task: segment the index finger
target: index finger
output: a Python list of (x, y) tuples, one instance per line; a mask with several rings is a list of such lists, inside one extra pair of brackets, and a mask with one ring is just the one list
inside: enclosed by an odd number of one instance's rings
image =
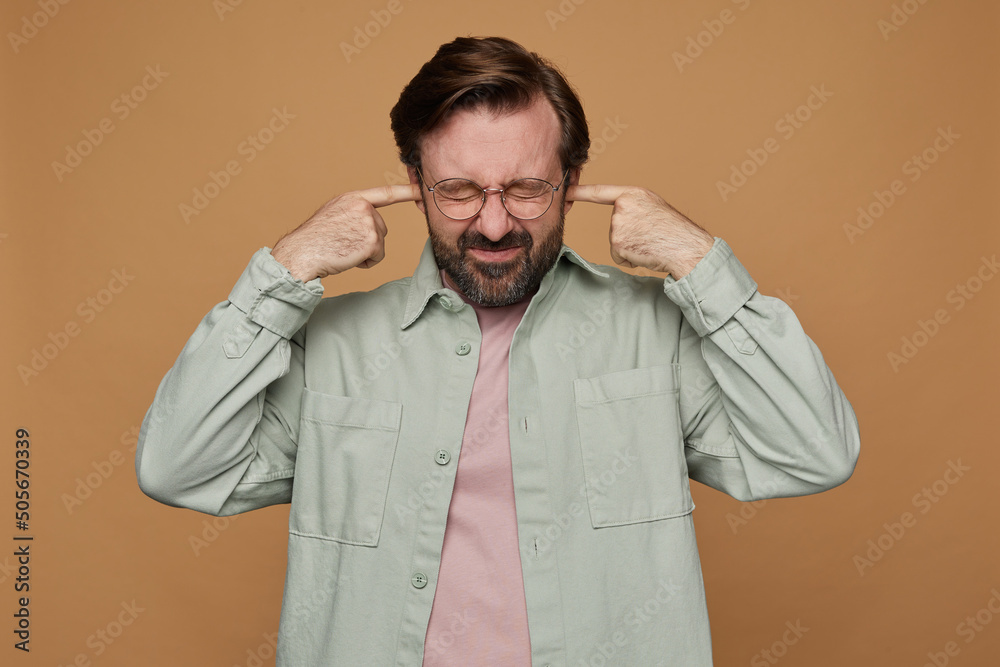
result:
[(583, 201), (601, 204), (613, 205), (618, 198), (630, 187), (628, 186), (592, 184), (590, 185), (581, 185), (571, 186), (567, 189), (566, 200)]
[(413, 184), (406, 184), (404, 185), (389, 185), (357, 191), (357, 194), (363, 198), (375, 207), (380, 207), (406, 201), (416, 201), (421, 199), (421, 189), (419, 185)]

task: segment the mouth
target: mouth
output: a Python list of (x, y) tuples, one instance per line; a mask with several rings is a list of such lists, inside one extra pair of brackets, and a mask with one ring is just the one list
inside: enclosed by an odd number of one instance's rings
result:
[(499, 262), (508, 261), (514, 258), (520, 253), (522, 246), (511, 247), (495, 250), (471, 247), (467, 250), (472, 256), (479, 260), (487, 262)]

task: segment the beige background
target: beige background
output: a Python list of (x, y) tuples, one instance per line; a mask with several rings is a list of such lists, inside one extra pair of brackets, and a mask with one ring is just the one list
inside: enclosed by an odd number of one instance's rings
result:
[[(47, 18), (37, 1), (13, 0), (3, 3), (3, 183), (0, 246), (4, 324), (0, 517), (0, 663), (14, 665), (249, 665), (273, 663), (266, 637), (277, 630), (285, 563), (287, 505), (223, 521), (154, 503), (138, 491), (132, 465), (133, 438), (158, 384), (204, 313), (225, 297), (250, 257), (340, 192), (399, 180), (387, 115), (401, 88), (439, 45), (459, 35), (506, 35), (555, 60), (579, 89), (597, 139), (584, 181), (647, 185), (733, 247), (765, 293), (786, 299), (823, 353), (860, 418), (863, 446), (858, 470), (847, 484), (823, 495), (746, 505), (698, 484), (693, 489), (717, 665), (769, 664), (760, 652), (773, 646), (779, 665), (923, 665), (934, 652), (954, 666), (994, 665), (1000, 652), (1000, 621), (986, 606), (1000, 585), (997, 551), (997, 349), (1000, 278), (976, 284), (976, 273), (998, 250), (998, 8), (985, 0), (803, 2), (764, 0), (623, 3), (598, 0), (486, 3), (413, 1), (352, 3), (243, 1), (148, 3), (68, 2)], [(13, 650), (14, 431), (31, 433), (31, 654)], [(328, 294), (368, 288), (411, 273), (426, 233), (423, 218), (411, 204), (383, 210), (390, 230), (384, 263), (325, 281)], [(608, 263), (608, 208), (580, 204), (567, 220), (567, 243), (593, 261)], [(716, 185), (770, 137), (780, 148), (724, 202)], [(232, 159), (241, 171), (187, 224), (179, 209)], [(268, 125), (275, 107), (295, 116), (250, 163), (239, 144)], [(68, 174), (53, 169), (105, 117), (114, 129)], [(897, 178), (905, 191), (860, 235), (844, 231)], [(807, 101), (814, 85), (832, 93), (789, 138), (775, 123)], [(894, 368), (888, 358), (941, 309), (944, 321), (907, 362)], [(915, 182), (905, 163), (933, 146), (939, 128), (958, 135)], [(68, 324), (80, 328), (36, 376), (18, 374)], [(123, 118), (120, 97), (142, 83), (148, 66), (168, 74)], [(374, 19), (390, 20), (348, 60), (342, 49)], [(704, 51), (679, 68), (674, 57), (700, 38)], [(782, 645), (786, 622), (809, 628), (794, 645)], [(915, 518), (897, 540), (886, 531), (906, 511)], [(868, 567), (857, 563), (880, 540), (889, 549)], [(118, 294), (106, 291), (115, 270), (133, 276)], [(944, 472), (958, 461), (969, 470), (949, 485)], [(724, 11), (729, 22), (717, 37), (705, 30)], [(970, 281), (975, 297), (959, 299), (953, 289)], [(979, 612), (981, 632), (960, 625)], [(926, 486), (938, 502), (913, 502)], [(95, 633), (123, 630), (109, 645)], [(87, 298), (107, 301), (91, 314)]]

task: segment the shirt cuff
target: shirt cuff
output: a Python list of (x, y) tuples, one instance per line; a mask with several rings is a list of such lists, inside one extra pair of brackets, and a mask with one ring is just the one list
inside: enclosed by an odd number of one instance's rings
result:
[(677, 280), (668, 275), (664, 280), (664, 291), (667, 297), (679, 306), (686, 319), (700, 336), (706, 336), (719, 328), (741, 308), (757, 290), (757, 285), (723, 239), (716, 237), (713, 245), (689, 273)]
[(265, 247), (257, 251), (233, 288), (228, 298), (229, 302), (245, 313), (250, 320), (285, 338), (289, 338), (305, 324), (322, 297), (324, 289), (318, 277), (306, 283), (293, 277), (286, 267), (272, 257), (269, 248)]

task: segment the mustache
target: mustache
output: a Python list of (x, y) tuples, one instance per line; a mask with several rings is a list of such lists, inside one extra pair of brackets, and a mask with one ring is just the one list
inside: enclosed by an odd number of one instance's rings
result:
[(520, 246), (524, 246), (530, 250), (532, 243), (532, 239), (530, 235), (527, 231), (511, 231), (500, 239), (494, 242), (480, 233), (469, 229), (459, 238), (458, 243), (460, 250), (465, 250), (469, 248), (473, 248), (489, 250), (500, 250)]

